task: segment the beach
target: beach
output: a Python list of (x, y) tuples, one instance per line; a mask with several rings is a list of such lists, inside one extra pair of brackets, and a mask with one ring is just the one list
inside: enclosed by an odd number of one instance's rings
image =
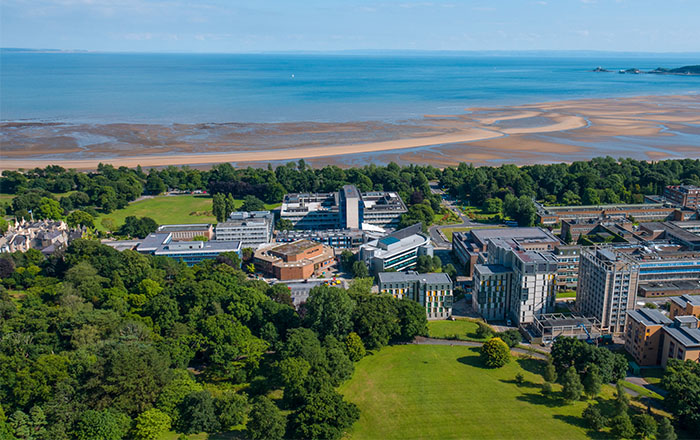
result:
[(360, 163), (417, 163), (447, 166), (463, 162), (478, 164), (514, 163), (519, 164), (569, 162), (598, 156), (629, 157), (647, 160), (684, 157), (700, 158), (700, 96), (689, 94), (624, 98), (570, 100), (501, 107), (474, 107), (452, 114), (430, 115), (404, 121), (249, 123), (184, 124), (115, 124), (52, 122), (3, 122), (0, 126), (0, 168), (4, 170), (59, 165), (66, 168), (93, 169), (100, 163), (131, 167), (158, 167), (172, 165), (204, 166), (228, 161), (240, 166), (260, 166), (304, 159), (313, 164), (333, 164), (351, 166)]

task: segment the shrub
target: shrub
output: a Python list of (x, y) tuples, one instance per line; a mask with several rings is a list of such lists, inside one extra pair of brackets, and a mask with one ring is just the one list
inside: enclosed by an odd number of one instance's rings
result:
[(486, 366), (492, 368), (498, 368), (502, 367), (509, 362), (511, 357), (509, 347), (499, 338), (492, 338), (483, 345), (481, 349), (481, 358)]

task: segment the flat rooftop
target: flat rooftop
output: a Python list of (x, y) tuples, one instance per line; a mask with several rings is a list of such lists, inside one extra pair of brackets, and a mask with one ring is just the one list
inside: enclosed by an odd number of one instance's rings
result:
[(156, 232), (160, 232), (167, 233), (165, 232), (184, 231), (196, 231), (207, 230), (213, 225), (209, 224), (170, 224), (166, 225), (162, 225), (158, 228)]
[[(700, 306), (700, 295), (687, 295), (687, 294), (679, 297), (675, 297), (671, 298), (671, 302), (672, 301), (679, 306), (685, 309), (689, 305), (696, 307)], [(700, 287), (700, 284), (696, 282), (694, 285)]]
[(494, 275), (506, 273), (513, 270), (502, 265), (494, 264), (487, 265), (479, 264), (475, 264), (474, 267), (474, 271), (479, 273), (483, 275)]
[(682, 327), (664, 327), (664, 331), (670, 336), (681, 344), (685, 348), (700, 349), (700, 329), (694, 328), (694, 329)]
[(659, 325), (668, 325), (672, 323), (672, 320), (659, 311), (654, 309), (643, 308), (636, 310), (631, 310), (627, 312), (628, 317), (646, 326)]
[(378, 274), (379, 283), (395, 282), (418, 281), (425, 283), (435, 284), (444, 283), (452, 283), (452, 281), (447, 273), (421, 273), (409, 272), (405, 273), (397, 272), (382, 272)]
[(283, 244), (269, 249), (269, 251), (279, 254), (286, 255), (296, 255), (305, 251), (311, 248), (316, 247), (320, 245), (317, 241), (303, 240), (299, 240), (294, 242), (290, 243)]

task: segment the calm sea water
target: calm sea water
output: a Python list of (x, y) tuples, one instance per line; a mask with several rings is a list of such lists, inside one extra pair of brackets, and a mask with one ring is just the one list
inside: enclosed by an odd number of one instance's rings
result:
[(626, 75), (590, 72), (598, 65), (614, 70), (633, 67), (647, 69), (698, 64), (700, 60), (683, 58), (564, 58), (441, 56), (255, 55), (31, 53), (1, 52), (0, 57), (0, 119), (81, 122), (141, 122), (146, 123), (392, 120), (410, 119), (427, 114), (449, 114), (462, 112), (466, 107), (534, 103), (552, 100), (667, 94), (700, 93), (700, 77), (645, 75)]

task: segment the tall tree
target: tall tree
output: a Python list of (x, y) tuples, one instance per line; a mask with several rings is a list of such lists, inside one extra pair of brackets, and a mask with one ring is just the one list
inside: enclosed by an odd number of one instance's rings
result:
[(352, 315), (355, 308), (355, 304), (348, 294), (346, 290), (335, 287), (325, 286), (318, 286), (311, 289), (309, 293), (309, 297), (306, 303), (306, 316), (305, 320), (306, 324), (318, 333), (321, 338), (330, 335), (340, 338), (345, 338), (348, 333), (352, 330)]
[(285, 431), (285, 417), (273, 402), (268, 398), (264, 396), (258, 396), (253, 403), (246, 427), (248, 435), (252, 440), (283, 440)]
[(568, 368), (562, 378), (562, 386), (563, 384), (562, 392), (564, 399), (569, 402), (573, 402), (579, 400), (583, 394), (584, 389), (581, 383), (580, 378), (574, 367), (573, 366)]

